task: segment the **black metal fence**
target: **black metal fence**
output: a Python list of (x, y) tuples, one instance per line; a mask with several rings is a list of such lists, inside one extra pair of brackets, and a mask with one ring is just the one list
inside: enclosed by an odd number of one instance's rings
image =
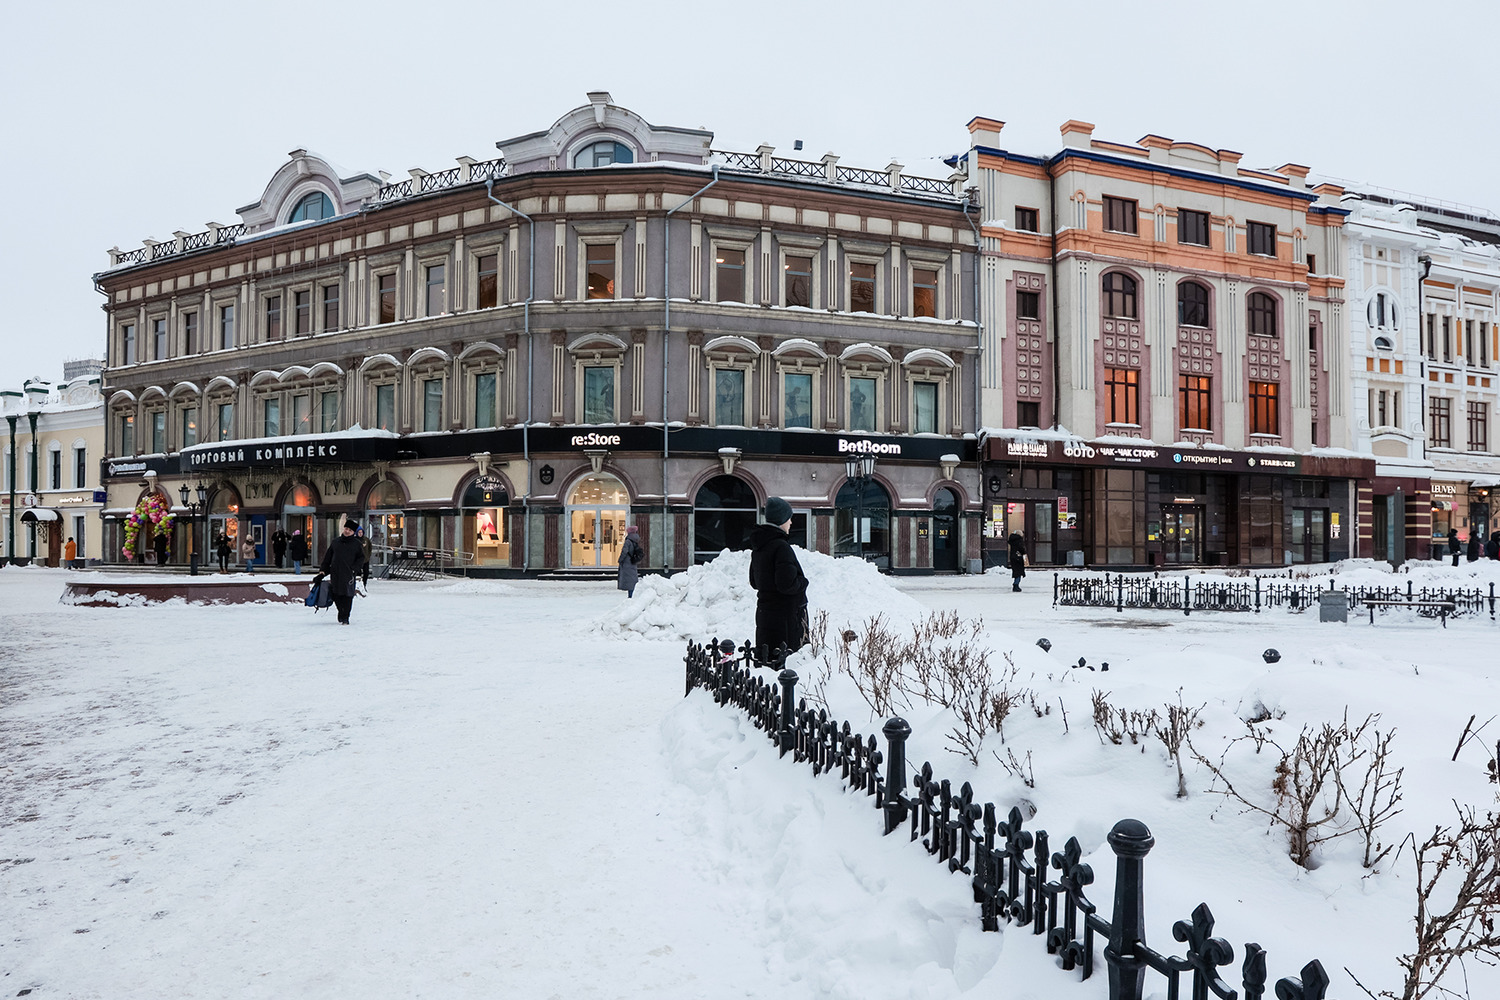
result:
[[(797, 673), (783, 667), (770, 684), (758, 670), (782, 667), (781, 660), (760, 662), (749, 642), (740, 647), (688, 644), (685, 695), (700, 687), (720, 704), (736, 704), (778, 746), (781, 756), (809, 764), (816, 775), (831, 774), (850, 789), (874, 801), (887, 835), (904, 828), (942, 866), (968, 877), (984, 931), (999, 931), (1002, 921), (1043, 938), (1048, 954), (1059, 956), (1063, 970), (1078, 970), (1083, 980), (1094, 972), (1097, 941), (1103, 940), (1110, 1000), (1142, 1000), (1148, 971), (1164, 978), (1169, 1000), (1188, 995), (1197, 1000), (1237, 997), (1218, 971), (1234, 962), (1235, 949), (1226, 939), (1214, 936), (1215, 919), (1205, 902), (1173, 926), (1173, 937), (1186, 945), (1183, 955), (1162, 954), (1146, 944), (1144, 911), (1144, 860), (1156, 842), (1144, 823), (1129, 818), (1116, 823), (1107, 838), (1118, 866), (1111, 915), (1107, 920), (1084, 893), (1095, 877), (1074, 837), (1059, 852), (1051, 852), (1046, 830), (1027, 831), (1016, 807), (1001, 821), (993, 803), (978, 803), (968, 781), (955, 792), (947, 779), (936, 779), (930, 762), (910, 773), (905, 759), (911, 726), (898, 716), (884, 723), (885, 752), (874, 734), (867, 735), (796, 698)], [(1273, 990), (1278, 1000), (1325, 1000), (1330, 981), (1320, 961), (1312, 960), (1297, 976), (1278, 979)], [(1266, 950), (1250, 941), (1237, 972), (1245, 1000), (1262, 1000), (1267, 988)], [(1188, 977), (1191, 994), (1181, 994), (1183, 976)]]
[[(1236, 580), (1219, 578), (1146, 574), (1107, 573), (1070, 577), (1054, 574), (1053, 605), (1112, 608), (1119, 612), (1129, 609), (1174, 610), (1189, 616), (1194, 611), (1260, 612), (1263, 608), (1286, 608), (1295, 613), (1318, 607), (1320, 596), (1333, 589), (1332, 577), (1327, 588), (1318, 583), (1285, 581), (1258, 577)], [(1447, 617), (1487, 612), (1494, 621), (1497, 597), (1493, 582), (1487, 588), (1416, 588), (1410, 579), (1404, 586), (1342, 587), (1337, 591), (1345, 595), (1350, 611), (1363, 609), (1367, 602), (1402, 602), (1430, 607), (1414, 607), (1419, 615), (1438, 617), (1436, 605), (1451, 604)]]

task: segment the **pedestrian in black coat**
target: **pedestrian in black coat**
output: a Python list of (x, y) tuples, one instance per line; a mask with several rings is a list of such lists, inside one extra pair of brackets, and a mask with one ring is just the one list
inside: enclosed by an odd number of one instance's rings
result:
[(1459, 537), (1456, 528), (1450, 528), (1447, 538), (1448, 548), (1450, 554), (1452, 558), (1452, 564), (1454, 567), (1458, 566), (1461, 547)]
[(1008, 563), (1012, 572), (1014, 592), (1020, 592), (1021, 588), (1020, 583), (1025, 574), (1027, 559), (1023, 536), (1018, 532), (1013, 532), (1008, 538)]
[(293, 534), (288, 544), (287, 553), (293, 564), (294, 572), (299, 575), (302, 571), (302, 564), (307, 561), (310, 553), (308, 540), (304, 537), (302, 532), (299, 528)]
[(1482, 546), (1478, 532), (1471, 530), (1470, 537), (1466, 549), (1466, 560), (1470, 562), (1476, 561), (1482, 556)]
[(639, 564), (645, 560), (645, 551), (639, 539), (639, 528), (635, 525), (630, 525), (626, 530), (626, 537), (621, 549), (618, 564), (617, 589), (626, 590), (628, 597), (633, 598), (633, 592), (639, 581)]
[(327, 576), (329, 583), (332, 599), (338, 610), (338, 620), (340, 624), (349, 624), (357, 581), (365, 564), (363, 546), (355, 534), (358, 524), (351, 519), (345, 521), (340, 535), (329, 547), (320, 565), (320, 572), (314, 580), (315, 585)]
[(1485, 553), (1487, 559), (1494, 560), (1500, 560), (1500, 531), (1493, 532), (1485, 546)]
[(289, 541), (289, 537), (282, 527), (278, 527), (271, 537), (272, 549), (277, 568), (282, 568)]
[(159, 533), (154, 536), (153, 544), (157, 559), (157, 566), (166, 565), (168, 561), (168, 548), (169, 540), (167, 535), (163, 533)]
[(219, 567), (221, 573), (228, 573), (228, 564), (233, 552), (233, 547), (227, 533), (221, 533), (216, 537), (215, 546), (215, 552), (217, 556)]
[(792, 518), (791, 506), (782, 498), (773, 497), (767, 501), (764, 511), (767, 522), (756, 527), (750, 535), (751, 553), (749, 581), (757, 596), (755, 644), (759, 655), (764, 659), (783, 646), (791, 653), (807, 643), (807, 581), (787, 534)]

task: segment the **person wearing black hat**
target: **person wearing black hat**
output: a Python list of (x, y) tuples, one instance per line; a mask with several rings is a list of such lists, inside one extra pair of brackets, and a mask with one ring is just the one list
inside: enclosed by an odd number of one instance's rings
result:
[(339, 624), (350, 625), (350, 615), (358, 577), (365, 562), (363, 547), (355, 534), (358, 524), (352, 519), (345, 519), (340, 536), (331, 543), (320, 565), (320, 571), (313, 581), (315, 585), (325, 577), (329, 577), (332, 599), (337, 608)]
[(758, 525), (751, 533), (751, 558), (748, 580), (757, 594), (755, 646), (763, 660), (783, 646), (791, 653), (807, 642), (807, 582), (788, 537), (793, 512), (788, 502), (780, 497), (771, 497), (765, 504), (764, 513), (767, 523)]

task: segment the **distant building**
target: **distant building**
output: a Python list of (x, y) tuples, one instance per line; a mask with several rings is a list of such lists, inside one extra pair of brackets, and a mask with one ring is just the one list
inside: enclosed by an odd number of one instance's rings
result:
[[(97, 276), (109, 312), (107, 469), (110, 509), (122, 517), (151, 489), (172, 501), (182, 483), (208, 491), (208, 533), (266, 540), (276, 528), (305, 531), (320, 549), (349, 515), (365, 524), (380, 562), (399, 549), (433, 549), (466, 566), (497, 571), (612, 570), (627, 526), (638, 527), (652, 567), (682, 568), (743, 544), (767, 496), (784, 496), (794, 507), (794, 537), (821, 552), (860, 555), (898, 573), (961, 569), (979, 557), (981, 513), (975, 451), (978, 332), (974, 288), (976, 219), (952, 178), (909, 177), (896, 162), (877, 171), (780, 157), (768, 145), (751, 152), (715, 151), (709, 131), (654, 126), (599, 91), (547, 129), (498, 142), (502, 156), (390, 182), (367, 172), (344, 176), (319, 157), (297, 149), (238, 223), (110, 255), (110, 268)], [(873, 459), (872, 475), (848, 477), (848, 461)], [(110, 519), (110, 551), (118, 551), (122, 519)]]
[(1483, 540), (1496, 528), (1495, 489), (1500, 486), (1500, 443), (1495, 440), (1494, 422), (1500, 399), (1500, 330), (1496, 327), (1500, 277), (1500, 218), (1487, 210), (1361, 185), (1347, 192), (1341, 204), (1351, 213), (1347, 221), (1352, 376), (1355, 449), (1374, 456), (1377, 475), (1362, 487), (1361, 555), (1394, 561), (1445, 555), (1450, 528), (1466, 545), (1472, 534)]
[(82, 378), (92, 378), (100, 376), (104, 367), (104, 361), (93, 359), (77, 359), (63, 362), (63, 378), (66, 383)]
[(970, 123), (971, 147), (959, 164), (984, 209), (981, 279), (983, 470), (991, 562), (1004, 557), (1004, 536), (1019, 531), (1037, 564), (1116, 566), (1274, 566), (1332, 561), (1354, 552), (1355, 483), (1372, 475), (1373, 463), (1351, 454), (1345, 309), (1342, 188), (1306, 185), (1308, 168), (1289, 163), (1270, 171), (1240, 167), (1240, 154), (1149, 134), (1134, 144), (1097, 140), (1091, 124), (1071, 120), (1061, 127), (1062, 149), (1043, 156), (1020, 155), (1000, 147), (1001, 122), (978, 117)]
[(52, 566), (60, 565), (67, 537), (75, 538), (78, 559), (99, 560), (103, 549), (100, 525), (100, 460), (104, 451), (104, 409), (98, 374), (77, 376), (59, 384), (32, 379), (18, 389), (0, 390), (0, 418), (4, 419), (5, 449), (0, 468), (0, 555), (7, 561), (41, 560)]

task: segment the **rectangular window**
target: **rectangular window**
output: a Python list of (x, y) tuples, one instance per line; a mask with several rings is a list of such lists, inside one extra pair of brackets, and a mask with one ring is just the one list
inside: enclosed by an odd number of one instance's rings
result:
[(62, 477), (61, 454), (60, 449), (49, 451), (49, 489), (56, 490), (62, 489)]
[(218, 403), (217, 408), (218, 440), (223, 442), (234, 438), (233, 424), (233, 403)]
[(444, 264), (434, 264), (425, 268), (426, 284), (426, 310), (425, 315), (430, 317), (441, 315), (445, 310), (445, 280), (446, 268)]
[(725, 302), (745, 302), (745, 252), (741, 250), (722, 248), (717, 249), (715, 258), (716, 276), (716, 301)]
[(1203, 246), (1209, 246), (1209, 213), (1183, 209), (1178, 209), (1177, 235), (1179, 243)]
[(443, 430), (443, 380), (439, 378), (433, 378), (422, 381), (423, 399), (423, 431), (438, 431)]
[(1483, 452), (1488, 450), (1487, 422), (1488, 418), (1488, 404), (1484, 402), (1471, 402), (1467, 405), (1468, 427), (1468, 451)]
[(293, 424), (291, 434), (296, 435), (305, 435), (313, 433), (312, 418), (312, 399), (310, 394), (302, 393), (292, 396), (292, 418)]
[(77, 557), (81, 560), (84, 558), (85, 546), (85, 535), (87, 519), (84, 515), (74, 515), (73, 519), (74, 529), (73, 533), (76, 544)]
[(397, 290), (395, 273), (378, 275), (377, 284), (378, 310), (378, 323), (383, 324), (393, 323), (396, 319), (396, 304)]
[(1246, 222), (1248, 253), (1273, 257), (1277, 256), (1277, 237), (1275, 225), (1256, 222)]
[(198, 411), (196, 407), (186, 407), (181, 412), (181, 435), (180, 446), (186, 448), (194, 445), (198, 442), (197, 425)]
[(788, 255), (785, 259), (784, 269), (785, 273), (785, 306), (794, 306), (811, 307), (812, 299), (813, 257), (801, 255)]
[(1105, 229), (1109, 231), (1131, 234), (1138, 234), (1138, 206), (1135, 200), (1105, 196), (1103, 202)]
[(1443, 362), (1451, 362), (1453, 358), (1452, 329), (1451, 316), (1443, 315), (1442, 320)]
[(1309, 274), (1317, 274), (1317, 264), (1316, 255), (1310, 253), (1305, 255)]
[(1038, 402), (1032, 401), (1017, 401), (1017, 426), (1023, 428), (1034, 428), (1040, 426), (1040, 406)]
[(498, 254), (488, 254), (477, 257), (477, 308), (490, 308), (499, 305), (498, 288)]
[(740, 369), (714, 369), (714, 419), (718, 425), (741, 425), (745, 423), (745, 372)]
[(1389, 426), (1388, 399), (1388, 394), (1387, 390), (1378, 390), (1376, 393), (1376, 415), (1377, 421), (1376, 426), (1381, 427)]
[(189, 355), (198, 353), (201, 349), (198, 331), (198, 317), (196, 312), (187, 312), (182, 315), (183, 331), (183, 345), (184, 353)]
[(783, 415), (782, 426), (790, 428), (812, 428), (812, 398), (813, 378), (812, 374), (796, 373), (786, 373), (783, 377)]
[(136, 362), (137, 358), (136, 329), (134, 324), (125, 324), (122, 329), (123, 364), (132, 364)]
[(607, 244), (586, 244), (587, 299), (614, 299), (616, 295), (616, 246), (612, 243)]
[(1450, 402), (1449, 398), (1433, 396), (1429, 402), (1430, 432), (1432, 447), (1451, 448), (1451, 415)]
[(913, 410), (913, 433), (937, 433), (938, 387), (937, 383), (917, 382), (912, 386)]
[(1139, 371), (1132, 369), (1108, 368), (1106, 372), (1106, 389), (1108, 401), (1108, 423), (1139, 425)]
[(277, 295), (268, 297), (265, 301), (265, 340), (277, 340), (282, 338), (281, 315), (281, 297)]
[(168, 357), (167, 344), (167, 322), (166, 318), (152, 319), (152, 360), (164, 360)]
[(340, 286), (336, 284), (322, 287), (321, 292), (322, 297), (323, 329), (326, 333), (338, 330), (340, 325)]
[(119, 448), (119, 454), (123, 456), (135, 455), (135, 442), (134, 438), (135, 424), (134, 415), (122, 415), (120, 419)]
[(375, 387), (375, 412), (376, 428), (383, 430), (395, 430), (395, 388), (394, 384), (382, 384)]
[(872, 313), (876, 311), (876, 265), (872, 263), (850, 262), (850, 297), (849, 312), (867, 312)]
[(219, 319), (220, 349), (232, 349), (236, 345), (235, 322), (235, 307), (232, 303), (219, 307)]
[(913, 290), (912, 315), (916, 317), (937, 317), (937, 307), (938, 271), (930, 269), (913, 269)]
[(166, 411), (155, 411), (149, 415), (151, 431), (151, 453), (165, 454), (167, 449), (166, 440)]
[(474, 378), (474, 417), (473, 426), (477, 428), (491, 428), (498, 427), (496, 398), (497, 384), (497, 375), (493, 372), (477, 373)]
[(1179, 375), (1180, 414), (1180, 428), (1185, 429), (1212, 431), (1211, 377), (1207, 376)]
[(1249, 399), (1250, 409), (1250, 434), (1279, 435), (1278, 383), (1260, 382), (1251, 381)]
[(1039, 293), (1023, 291), (1017, 291), (1016, 296), (1016, 306), (1017, 318), (1025, 320), (1040, 320), (1040, 304)]
[(1489, 324), (1485, 321), (1479, 321), (1478, 345), (1479, 363), (1481, 367), (1489, 368)]
[(849, 378), (848, 430), (872, 432), (876, 430), (876, 380), (871, 378)]
[(1434, 315), (1430, 314), (1426, 318), (1426, 347), (1429, 360), (1436, 361), (1436, 342), (1434, 328), (1435, 319)]
[(83, 489), (88, 482), (87, 451), (85, 447), (74, 447), (74, 489)]
[(312, 333), (312, 295), (310, 291), (295, 291), (293, 295), (294, 323), (294, 333), (298, 336), (304, 336)]
[(339, 429), (339, 395), (337, 391), (331, 390), (321, 392), (319, 398), (319, 408), (320, 412), (319, 425), (320, 433), (333, 433)]
[(1018, 207), (1015, 210), (1015, 226), (1018, 231), (1033, 233), (1039, 232), (1039, 218), (1038, 211), (1033, 208)]
[(1471, 366), (1475, 364), (1474, 337), (1474, 320), (1464, 320), (1464, 355), (1467, 364)]
[(610, 423), (614, 421), (615, 371), (613, 367), (584, 367), (584, 404), (583, 423)]
[(280, 402), (278, 398), (266, 398), (263, 402), (263, 424), (262, 437), (276, 437), (281, 435)]

